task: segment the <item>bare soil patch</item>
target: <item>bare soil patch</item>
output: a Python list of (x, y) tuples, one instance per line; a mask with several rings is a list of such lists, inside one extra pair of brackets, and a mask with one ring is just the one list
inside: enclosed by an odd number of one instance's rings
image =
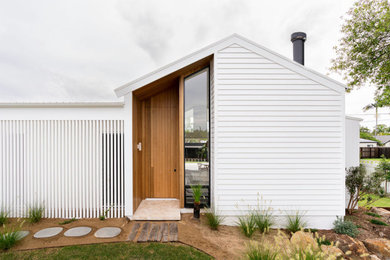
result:
[[(241, 232), (238, 227), (232, 226), (220, 226), (218, 231), (211, 230), (207, 225), (205, 217), (202, 214), (200, 220), (192, 218), (192, 214), (182, 214), (182, 219), (179, 223), (179, 241), (185, 244), (190, 245), (203, 251), (218, 259), (242, 259), (245, 253), (246, 245), (248, 243), (252, 240), (260, 240), (261, 236), (257, 231), (251, 239), (244, 236)], [(269, 234), (266, 235), (266, 238), (271, 238), (277, 234), (277, 230), (271, 230)]]

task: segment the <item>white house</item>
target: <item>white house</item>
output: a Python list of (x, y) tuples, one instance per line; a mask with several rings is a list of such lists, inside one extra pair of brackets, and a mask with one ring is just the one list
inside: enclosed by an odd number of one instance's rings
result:
[(366, 139), (360, 138), (360, 147), (376, 147), (378, 146), (376, 141)]
[[(336, 217), (345, 214), (345, 189), (344, 185), (345, 167), (359, 164), (359, 119), (345, 117), (345, 87), (340, 83), (238, 35), (232, 35), (116, 89), (117, 97), (124, 97), (123, 102), (107, 103), (23, 103), (0, 104), (0, 206), (10, 212), (12, 216), (23, 216), (28, 207), (36, 203), (44, 203), (46, 217), (96, 217), (108, 210), (109, 217), (133, 216), (142, 200), (149, 198), (177, 199), (181, 208), (192, 207), (190, 185), (203, 184), (204, 203), (220, 214), (226, 216), (226, 224), (233, 224), (237, 216), (244, 214), (260, 202), (271, 206), (275, 215), (282, 220), (285, 215), (294, 214), (298, 210), (305, 213), (309, 226), (319, 228), (331, 228)], [(304, 34), (298, 34), (293, 39), (296, 50), (295, 60), (299, 61), (299, 49), (303, 50)]]

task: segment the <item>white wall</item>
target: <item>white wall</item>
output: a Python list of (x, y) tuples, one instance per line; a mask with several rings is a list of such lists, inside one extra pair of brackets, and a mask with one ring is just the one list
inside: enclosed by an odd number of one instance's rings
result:
[(267, 202), (273, 208), (274, 214), (284, 219), (284, 215), (293, 214), (298, 210), (305, 213), (310, 227), (331, 228), (336, 215), (344, 215), (345, 196), (344, 191), (345, 162), (344, 155), (344, 91), (338, 92), (292, 71), (240, 45), (234, 44), (215, 53), (214, 102), (215, 137), (214, 142), (215, 153), (214, 164), (214, 182), (216, 211), (228, 217), (232, 225), (236, 216), (247, 213), (248, 209)]
[(107, 217), (121, 217), (125, 215), (125, 192), (128, 187), (125, 183), (124, 144), (124, 133), (127, 121), (123, 106), (107, 107), (39, 107), (12, 108), (6, 107), (0, 108), (0, 208), (8, 211), (12, 217), (25, 217), (29, 207), (39, 204), (45, 206), (45, 217), (68, 218), (75, 218), (98, 217), (109, 209)]
[(349, 117), (347, 116), (345, 120), (346, 120), (346, 127), (345, 131), (346, 143), (345, 149), (347, 150), (345, 152), (346, 156), (345, 167), (348, 168), (354, 166), (354, 167), (359, 166), (360, 156), (360, 151), (359, 147), (360, 139), (360, 123), (361, 119), (357, 118)]

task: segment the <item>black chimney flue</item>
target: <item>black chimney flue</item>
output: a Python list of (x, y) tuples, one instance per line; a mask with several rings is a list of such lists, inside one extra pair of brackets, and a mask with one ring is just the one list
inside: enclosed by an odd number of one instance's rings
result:
[(304, 43), (306, 39), (306, 33), (302, 32), (296, 32), (291, 35), (291, 41), (293, 44), (293, 60), (303, 65), (304, 65)]

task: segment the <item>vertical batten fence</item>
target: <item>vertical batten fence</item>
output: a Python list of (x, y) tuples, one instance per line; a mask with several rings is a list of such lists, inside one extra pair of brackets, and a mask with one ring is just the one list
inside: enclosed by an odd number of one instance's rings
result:
[(45, 208), (45, 217), (54, 218), (94, 218), (104, 214), (111, 218), (124, 216), (124, 140), (124, 120), (0, 120), (0, 210), (6, 210), (13, 217), (25, 217), (29, 207), (42, 204)]

